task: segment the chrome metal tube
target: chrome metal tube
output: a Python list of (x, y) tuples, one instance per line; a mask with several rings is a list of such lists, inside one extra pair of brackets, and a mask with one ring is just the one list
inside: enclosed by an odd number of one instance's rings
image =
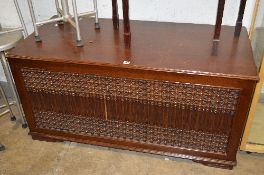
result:
[(57, 9), (60, 9), (59, 1), (57, 0), (55, 0), (55, 4), (58, 17), (61, 17), (61, 14), (59, 10)]
[(60, 8), (56, 10), (58, 10), (58, 11), (62, 16), (62, 18), (64, 14), (63, 13), (62, 9)]
[(0, 117), (5, 115), (6, 114), (10, 112), (10, 110), (5, 110), (4, 112), (0, 113)]
[(37, 23), (35, 14), (33, 6), (32, 0), (26, 0), (28, 1), (28, 5), (29, 7), (30, 13), (32, 20), (35, 34), (35, 38), (37, 42), (41, 41), (40, 37), (39, 39), (39, 34), (37, 26), (36, 22)]
[(62, 9), (65, 23), (67, 21), (67, 17), (68, 18), (71, 16), (69, 12), (69, 9), (68, 0), (61, 0)]
[(70, 18), (68, 18), (68, 22), (75, 28), (76, 28), (76, 23)]
[(24, 32), (24, 36), (27, 37), (28, 36), (28, 32), (23, 18), (19, 5), (17, 0), (14, 0), (14, 2), (19, 18)]
[[(7, 107), (7, 105), (2, 105), (1, 104), (0, 109)], [(9, 104), (10, 106), (14, 105), (14, 102), (10, 102)]]
[(59, 18), (48, 19), (50, 20), (41, 21), (36, 23), (37, 27), (39, 25), (46, 24), (59, 21), (63, 20), (63, 17), (57, 17)]
[(4, 31), (0, 31), (0, 34), (5, 34), (14, 32), (18, 31), (22, 31), (25, 30), (21, 27), (18, 28), (10, 29)]
[[(14, 116), (14, 115), (8, 101), (4, 92), (2, 86), (0, 86), (0, 90), (4, 100), (5, 105), (8, 107), (7, 113), (8, 111), (10, 114), (10, 118), (13, 118)], [(0, 116), (4, 115), (5, 114), (0, 114)]]
[(97, 0), (93, 0), (95, 15), (95, 28), (98, 28), (96, 29), (100, 28), (98, 16), (98, 11), (97, 4)]
[(84, 17), (91, 16), (95, 16), (96, 14), (96, 12), (94, 11), (90, 11), (88, 12), (80, 13), (79, 12), (78, 17)]
[(76, 0), (72, 0), (73, 11), (74, 15), (75, 23), (76, 27), (74, 28), (76, 28), (77, 42), (77, 46), (82, 46), (81, 42), (80, 44), (81, 40), (80, 29), (79, 25), (79, 21), (78, 17), (77, 8)]

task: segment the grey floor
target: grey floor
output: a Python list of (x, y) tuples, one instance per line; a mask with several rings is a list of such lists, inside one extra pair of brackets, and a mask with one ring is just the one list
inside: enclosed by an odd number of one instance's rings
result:
[(258, 154), (248, 154), (240, 151), (237, 156), (238, 160), (238, 165), (232, 170), (226, 170), (208, 167), (198, 164), (188, 160), (172, 158), (161, 156), (134, 152), (107, 148), (69, 142), (59, 143), (52, 143), (41, 141), (34, 141), (28, 134), (28, 129), (22, 129), (21, 126), (20, 121), (14, 122), (10, 122), (8, 115), (0, 118), (0, 142), (6, 146), (6, 150), (1, 152), (0, 153), (0, 175), (173, 175), (236, 175), (264, 175), (264, 155)]

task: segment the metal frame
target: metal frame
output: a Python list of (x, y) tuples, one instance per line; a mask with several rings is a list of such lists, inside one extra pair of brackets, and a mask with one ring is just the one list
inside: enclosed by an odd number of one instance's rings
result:
[[(73, 11), (73, 15), (72, 17), (69, 11), (69, 4), (68, 0), (61, 0), (61, 7), (60, 9), (60, 4), (58, 0), (55, 0), (55, 4), (57, 12), (58, 17), (42, 21), (37, 21), (34, 8), (33, 1), (31, 0), (27, 0), (28, 2), (29, 7), (32, 20), (35, 34), (35, 38), (36, 42), (40, 42), (42, 41), (39, 34), (38, 27), (39, 26), (45, 24), (54, 22), (58, 22), (59, 24), (63, 24), (63, 22), (69, 22), (76, 30), (76, 36), (77, 46), (79, 47), (83, 46), (82, 40), (80, 32), (79, 21), (78, 17), (90, 16), (88, 17), (94, 16), (95, 18), (95, 28), (98, 29), (100, 28), (98, 16), (97, 1), (98, 0), (93, 0), (94, 8), (94, 10), (92, 11), (87, 12), (78, 14), (77, 5), (76, 0), (72, 0)], [(74, 18), (74, 21), (71, 19)]]
[(15, 101), (19, 115), (21, 118), (22, 123), (22, 127), (25, 128), (27, 127), (27, 123), (24, 116), (25, 116), (23, 110), (20, 100), (20, 99), (17, 92), (11, 70), (8, 62), (3, 51), (1, 51), (0, 54), (1, 61), (6, 78), (12, 94), (15, 99)]
[(16, 28), (5, 31), (0, 31), (0, 35), (3, 34), (14, 32), (19, 31), (23, 31), (24, 33), (24, 37), (27, 37), (28, 36), (28, 32), (26, 28), (26, 27), (21, 11), (17, 0), (14, 0), (14, 2), (16, 9), (17, 12), (21, 23), (21, 27)]
[[(24, 37), (28, 37), (28, 33), (19, 5), (17, 0), (14, 0), (14, 4), (21, 24), (21, 27), (0, 31), (0, 36), (3, 41), (7, 38), (12, 38), (11, 40), (6, 42), (1, 42), (0, 51), (0, 57), (3, 68), (7, 81), (8, 84), (15, 99), (15, 104), (19, 113), (22, 123), (22, 127), (25, 128), (27, 127), (27, 123), (25, 119), (23, 110), (20, 101), (14, 82), (10, 68), (5, 56), (5, 51), (14, 47), (19, 40), (23, 38), (22, 32), (24, 33)], [(8, 113), (6, 112), (10, 112), (11, 117), (11, 121), (16, 119), (12, 112), (12, 111), (9, 105), (11, 105), (14, 103), (9, 103), (4, 94), (3, 95), (6, 104), (1, 106), (0, 107), (1, 108), (7, 107), (10, 109), (9, 110), (2, 113), (2, 115)], [(1, 87), (1, 92), (3, 93), (2, 89)]]
[(11, 106), (13, 103), (9, 103), (7, 98), (1, 85), (0, 86), (0, 92), (2, 97), (3, 97), (5, 105), (0, 106), (0, 109), (5, 108), (7, 107), (8, 109), (0, 113), (0, 117), (1, 117), (8, 113), (10, 114), (10, 117), (11, 121), (15, 121), (16, 119), (16, 118), (12, 111)]

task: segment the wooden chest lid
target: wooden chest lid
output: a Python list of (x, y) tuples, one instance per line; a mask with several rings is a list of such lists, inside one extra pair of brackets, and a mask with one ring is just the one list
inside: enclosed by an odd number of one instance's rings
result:
[(40, 29), (40, 35), (42, 39), (42, 43), (36, 43), (34, 40), (34, 34), (30, 35), (26, 40), (20, 42), (7, 56), (11, 58), (63, 62), (69, 62), (81, 64), (94, 64), (110, 66), (129, 67), (135, 69), (148, 69), (162, 71), (192, 74), (211, 76), (256, 80), (258, 79), (258, 75), (252, 52), (250, 41), (246, 30), (244, 27), (239, 38), (234, 38), (234, 27), (223, 26), (219, 43), (215, 55), (212, 54), (213, 42), (214, 26), (197, 24), (183, 24), (159, 22), (131, 21), (131, 31), (132, 35), (131, 42), (131, 49), (125, 49), (123, 37), (123, 31), (122, 22), (118, 32), (114, 30), (111, 19), (100, 19), (101, 30), (94, 30), (94, 20), (90, 19), (85, 19), (80, 22), (82, 38), (85, 46), (81, 48), (76, 47), (74, 42), (75, 38), (75, 30), (68, 24), (57, 28), (54, 23), (42, 26)]

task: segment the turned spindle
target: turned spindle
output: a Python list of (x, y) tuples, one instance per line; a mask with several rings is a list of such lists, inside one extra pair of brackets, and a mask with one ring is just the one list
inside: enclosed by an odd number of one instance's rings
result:
[(118, 29), (119, 27), (119, 20), (118, 7), (117, 0), (112, 0), (112, 17), (114, 29)]
[(236, 23), (235, 31), (234, 33), (235, 37), (239, 37), (241, 32), (243, 17), (244, 17), (244, 13), (247, 0), (241, 0), (240, 3), (239, 11), (238, 13), (238, 17)]
[(215, 27), (214, 36), (214, 40), (217, 41), (220, 39), (221, 28), (223, 15), (224, 12), (225, 0), (219, 0), (218, 5), (217, 14)]
[(129, 0), (122, 0), (123, 10), (123, 14), (124, 30), (124, 36), (125, 46), (126, 48), (130, 48), (131, 40), (130, 24), (129, 15)]

